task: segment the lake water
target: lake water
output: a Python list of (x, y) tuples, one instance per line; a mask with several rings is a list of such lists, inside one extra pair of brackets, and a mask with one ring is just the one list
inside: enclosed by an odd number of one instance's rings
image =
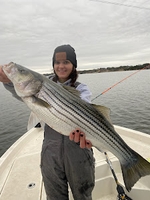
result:
[[(111, 116), (113, 124), (118, 125), (136, 130), (150, 134), (150, 70), (142, 70), (121, 82), (107, 92), (95, 99), (92, 103), (103, 105), (111, 109)], [(12, 97), (10, 93), (0, 83), (0, 147), (0, 156), (21, 136), (26, 132), (27, 123), (30, 111), (25, 104), (19, 101)], [(92, 92), (92, 99), (123, 79), (136, 72), (134, 71), (128, 71), (126, 72), (113, 72), (105, 73), (85, 74), (79, 75), (79, 81), (83, 83), (87, 84)]]

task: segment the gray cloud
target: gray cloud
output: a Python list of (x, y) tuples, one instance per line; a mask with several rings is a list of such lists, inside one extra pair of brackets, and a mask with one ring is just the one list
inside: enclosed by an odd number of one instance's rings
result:
[[(11, 61), (21, 64), (41, 72), (48, 72), (51, 68), (51, 58), (55, 47), (62, 44), (71, 44), (76, 50), (78, 58), (78, 69), (94, 68), (101, 67), (108, 67), (124, 65), (131, 65), (142, 64), (150, 61), (149, 57), (150, 47), (150, 12), (147, 10), (130, 7), (121, 6), (103, 3), (102, 2), (86, 0), (52, 0), (48, 1), (44, 0), (1, 0), (0, 13), (0, 43), (1, 47), (0, 60), (1, 64), (7, 63)], [(124, 1), (120, 0), (113, 0), (113, 2), (117, 2), (135, 6), (150, 8), (150, 2), (145, 0), (137, 1), (128, 0)]]

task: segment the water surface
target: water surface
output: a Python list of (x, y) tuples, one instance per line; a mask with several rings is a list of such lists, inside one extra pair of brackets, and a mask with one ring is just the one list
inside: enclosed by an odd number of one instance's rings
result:
[[(103, 105), (111, 109), (111, 116), (113, 124), (119, 125), (125, 127), (144, 132), (150, 135), (150, 70), (142, 70), (132, 76), (124, 81), (118, 84), (113, 88), (93, 101), (92, 103)], [(0, 140), (0, 156), (22, 135), (26, 132), (27, 123), (30, 112), (26, 105), (12, 97), (10, 93), (0, 84)], [(79, 76), (79, 81), (87, 84), (92, 92), (92, 98), (93, 98), (100, 94), (108, 88), (109, 88), (123, 79), (134, 73), (134, 71), (128, 71), (126, 72), (115, 72), (103, 73), (87, 74), (83, 74)]]

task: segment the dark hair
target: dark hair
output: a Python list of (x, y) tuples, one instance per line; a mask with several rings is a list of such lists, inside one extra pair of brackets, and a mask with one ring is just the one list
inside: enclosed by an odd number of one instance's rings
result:
[[(71, 82), (70, 86), (72, 87), (75, 87), (75, 83), (78, 77), (78, 73), (75, 67), (73, 65), (73, 69), (68, 78), (68, 79), (72, 79), (71, 80), (70, 84)], [(55, 75), (52, 80), (55, 82), (57, 82), (59, 79), (54, 70)]]

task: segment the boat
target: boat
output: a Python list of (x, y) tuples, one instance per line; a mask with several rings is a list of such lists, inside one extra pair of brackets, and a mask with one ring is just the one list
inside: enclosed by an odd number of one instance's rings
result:
[[(43, 128), (32, 128), (21, 137), (1, 156), (0, 161), (0, 200), (46, 200), (46, 197), (40, 169), (40, 155), (43, 138)], [(112, 173), (110, 169), (110, 165), (106, 161), (106, 156), (93, 147), (94, 155), (96, 160), (95, 163), (95, 187), (93, 191), (93, 200), (117, 200), (118, 192), (116, 188), (116, 182)], [(130, 198), (134, 200), (150, 200), (150, 176), (142, 177), (134, 186), (130, 192), (126, 191), (123, 180), (119, 162), (117, 158), (111, 153), (107, 152), (109, 159), (110, 160), (117, 178), (126, 195)], [(118, 126), (114, 126), (119, 135), (124, 139), (127, 144), (146, 159), (150, 161), (150, 135), (140, 132), (123, 127)], [(70, 189), (69, 192), (69, 199), (73, 200), (73, 198)]]

